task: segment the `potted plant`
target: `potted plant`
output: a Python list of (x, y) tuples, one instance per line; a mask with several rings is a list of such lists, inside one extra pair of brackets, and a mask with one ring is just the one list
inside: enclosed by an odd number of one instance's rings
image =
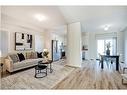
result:
[(106, 55), (110, 55), (110, 51), (111, 43), (109, 41), (106, 45), (107, 49), (106, 51)]

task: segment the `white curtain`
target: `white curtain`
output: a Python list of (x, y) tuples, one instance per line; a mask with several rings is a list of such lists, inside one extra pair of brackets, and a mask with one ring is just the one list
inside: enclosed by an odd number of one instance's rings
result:
[(112, 45), (112, 50), (113, 48), (112, 54), (115, 55), (117, 54), (117, 37), (113, 37), (112, 40), (113, 44)]

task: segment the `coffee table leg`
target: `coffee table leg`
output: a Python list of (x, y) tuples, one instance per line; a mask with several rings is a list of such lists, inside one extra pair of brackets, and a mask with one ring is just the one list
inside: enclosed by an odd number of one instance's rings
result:
[(35, 70), (35, 79), (36, 77), (36, 68)]
[(47, 75), (47, 67), (46, 69), (46, 77)]
[(53, 72), (52, 67), (50, 62), (50, 73), (52, 73)]

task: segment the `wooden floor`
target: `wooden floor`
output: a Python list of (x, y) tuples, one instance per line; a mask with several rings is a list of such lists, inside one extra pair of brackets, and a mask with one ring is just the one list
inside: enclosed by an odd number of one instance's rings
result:
[(98, 63), (93, 61), (89, 61), (91, 62), (83, 62), (83, 66), (85, 66), (81, 69), (77, 68), (67, 77), (59, 83), (54, 87), (52, 88), (55, 89), (127, 89), (127, 85), (122, 85), (121, 81), (121, 77), (120, 72), (115, 71), (115, 66), (107, 66), (105, 63), (104, 70), (101, 70), (101, 69)]

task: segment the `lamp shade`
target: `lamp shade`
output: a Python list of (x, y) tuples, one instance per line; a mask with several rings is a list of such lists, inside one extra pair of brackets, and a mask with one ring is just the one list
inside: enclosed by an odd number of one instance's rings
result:
[(43, 52), (48, 51), (48, 49), (43, 49)]

